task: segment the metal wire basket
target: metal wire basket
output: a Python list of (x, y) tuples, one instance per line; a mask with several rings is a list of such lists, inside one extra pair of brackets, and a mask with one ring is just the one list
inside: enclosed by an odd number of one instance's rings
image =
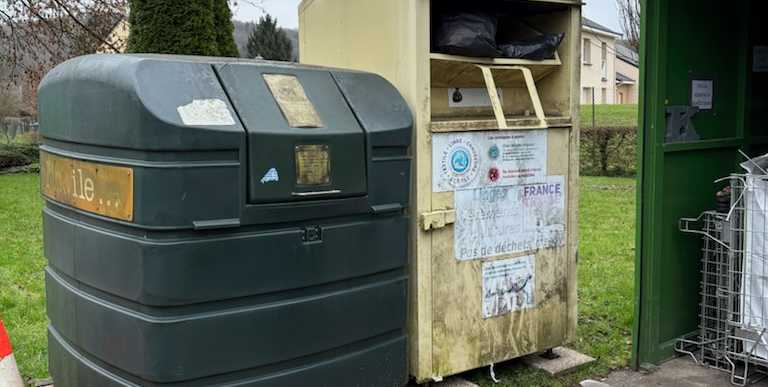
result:
[(734, 365), (726, 356), (728, 341), (728, 331), (729, 291), (731, 279), (729, 275), (729, 240), (730, 228), (726, 215), (715, 211), (708, 211), (703, 213), (697, 218), (684, 218), (680, 220), (680, 231), (702, 235), (700, 295), (698, 332), (691, 336), (679, 339), (676, 344), (676, 351), (690, 355), (698, 364), (728, 372), (733, 372)]
[(696, 218), (684, 218), (680, 220), (680, 231), (702, 235), (701, 274), (699, 316), (699, 329), (696, 334), (678, 339), (675, 347), (676, 351), (689, 355), (699, 364), (730, 373), (732, 384), (742, 386), (764, 377), (768, 368), (768, 175), (740, 175), (729, 176), (731, 189), (731, 206), (728, 213), (706, 211)]

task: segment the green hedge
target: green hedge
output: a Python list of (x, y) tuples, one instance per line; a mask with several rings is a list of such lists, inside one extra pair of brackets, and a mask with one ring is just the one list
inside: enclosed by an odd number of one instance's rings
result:
[(34, 143), (0, 143), (0, 170), (15, 167), (23, 166), (39, 162), (39, 154), (38, 145)]
[(595, 128), (583, 127), (581, 131), (581, 143), (580, 164), (581, 174), (589, 176), (633, 176), (636, 171), (636, 149), (637, 133), (636, 128)]
[(593, 111), (593, 105), (581, 105), (581, 151), (580, 162), (582, 175), (601, 176), (633, 176), (636, 171), (636, 150), (638, 109), (637, 105), (595, 105)]

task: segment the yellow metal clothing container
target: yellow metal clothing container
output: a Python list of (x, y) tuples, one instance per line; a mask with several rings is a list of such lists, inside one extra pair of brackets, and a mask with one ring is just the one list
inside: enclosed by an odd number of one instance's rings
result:
[(578, 126), (581, 2), (577, 0), (495, 1), (500, 15), (512, 15), (521, 23), (547, 33), (566, 33), (554, 59), (539, 60), (475, 58), (432, 52), (432, 33), (444, 2), (424, 0), (304, 0), (300, 6), (300, 62), (376, 72), (395, 84), (415, 114), (414, 139), (411, 151), (414, 161), (411, 213), (410, 356), (410, 372), (418, 381), (437, 380), (448, 375), (537, 352), (567, 343), (575, 337), (577, 314), (576, 270), (578, 239), (577, 228), (579, 131)]

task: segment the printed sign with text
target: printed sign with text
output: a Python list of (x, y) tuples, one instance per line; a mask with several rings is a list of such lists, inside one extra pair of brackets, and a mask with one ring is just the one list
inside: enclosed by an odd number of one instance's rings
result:
[(549, 176), (544, 183), (528, 185), (480, 188), (471, 190), (456, 191), (455, 197), (456, 221), (454, 227), (455, 255), (458, 260), (469, 260), (494, 256), (563, 246), (565, 242), (565, 201), (566, 193), (564, 176)]

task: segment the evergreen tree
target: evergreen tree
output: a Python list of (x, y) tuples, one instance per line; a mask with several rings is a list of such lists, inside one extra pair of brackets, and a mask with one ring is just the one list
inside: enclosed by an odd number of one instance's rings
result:
[(234, 28), (227, 0), (130, 0), (130, 13), (129, 17), (130, 31), (127, 51), (135, 53), (154, 53), (217, 56), (237, 56), (237, 51), (232, 34)]
[(249, 57), (254, 58), (259, 56), (264, 59), (271, 60), (289, 61), (292, 60), (292, 44), (285, 31), (281, 28), (277, 27), (277, 20), (268, 15), (260, 18), (255, 28), (248, 39), (247, 49)]
[(234, 25), (232, 21), (232, 14), (228, 4), (228, 0), (214, 0), (213, 8), (214, 18), (214, 23), (216, 30), (216, 38), (219, 56), (232, 57), (239, 57), (240, 55), (234, 39)]

